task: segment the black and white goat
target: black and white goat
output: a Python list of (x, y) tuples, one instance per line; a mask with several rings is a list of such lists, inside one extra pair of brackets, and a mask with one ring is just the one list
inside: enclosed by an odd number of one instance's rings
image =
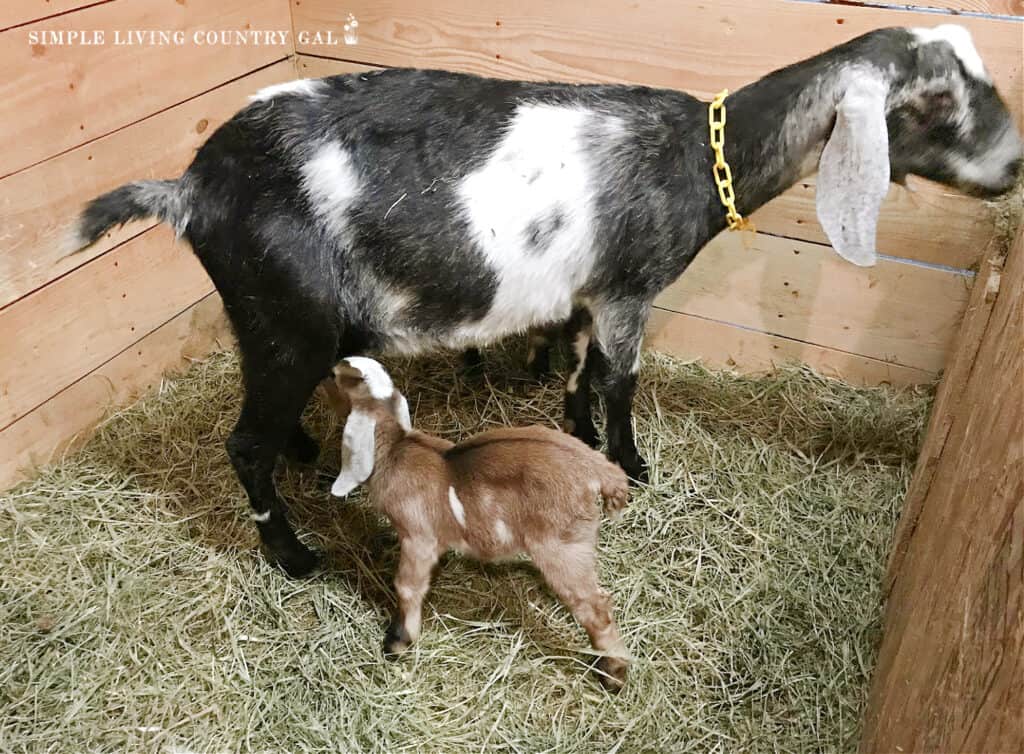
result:
[[(182, 178), (127, 184), (91, 202), (80, 219), (78, 246), (89, 245), (115, 224), (156, 215), (189, 241), (223, 298), (241, 348), (247, 397), (227, 446), (266, 545), (291, 575), (311, 571), (317, 558), (294, 536), (272, 478), (279, 453), (312, 458), (317, 444), (300, 428), (300, 415), (314, 388), (344, 356), (374, 352), (417, 353), (440, 347), (465, 348), (578, 316), (574, 350), (579, 356), (567, 390), (567, 428), (595, 442), (588, 387), (591, 368), (598, 367), (607, 408), (608, 453), (635, 479), (647, 472), (632, 437), (631, 408), (645, 323), (654, 297), (681, 274), (708, 240), (725, 228), (725, 214), (713, 184), (706, 103), (681, 92), (642, 87), (503, 81), (438, 71), (387, 70), (272, 86), (210, 136)], [(819, 218), (839, 254), (857, 264), (872, 265), (877, 211), (890, 183), (912, 173), (985, 197), (1011, 189), (1021, 166), (1021, 139), (966, 30), (954, 25), (931, 29), (880, 29), (768, 76), (729, 96), (725, 150), (735, 178), (738, 211), (746, 215), (817, 169)]]

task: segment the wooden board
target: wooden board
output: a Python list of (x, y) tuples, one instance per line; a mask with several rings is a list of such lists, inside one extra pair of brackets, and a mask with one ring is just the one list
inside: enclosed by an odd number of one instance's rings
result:
[(127, 404), (154, 389), (164, 374), (186, 366), (194, 359), (201, 358), (216, 348), (231, 343), (231, 338), (219, 296), (211, 294), (125, 349), (87, 375), (73, 383), (45, 403), (0, 432), (0, 490), (6, 489), (27, 476), (33, 468), (51, 462), (86, 439), (91, 429), (114, 407)]
[[(298, 51), (380, 65), (446, 68), (508, 78), (627, 82), (682, 89), (707, 97), (725, 87), (735, 89), (773, 70), (874, 28), (891, 25), (934, 25), (943, 19), (932, 13), (767, 0), (753, 4), (737, 0), (710, 4), (696, 1), (654, 0), (645, 3), (581, 2), (550, 3), (539, 0), (517, 3), (513, 14), (498, 0), (470, 4), (457, 0), (439, 0), (426, 6), (413, 0), (359, 1), (342, 7), (330, 0), (291, 0), (296, 31), (340, 27), (349, 11), (360, 20), (358, 45), (298, 44)], [(957, 267), (970, 267), (991, 237), (990, 212), (981, 201), (947, 197), (949, 190), (922, 184), (921, 193), (912, 198), (897, 189), (883, 211), (879, 247), (886, 254)], [(1016, 22), (963, 17), (957, 19), (973, 31), (982, 54), (1018, 117), (1022, 110), (1024, 36)], [(769, 232), (812, 241), (824, 240), (807, 192), (796, 189), (759, 212), (759, 222)]]
[(652, 312), (648, 325), (645, 347), (687, 359), (699, 361), (709, 368), (727, 369), (741, 373), (766, 373), (785, 363), (805, 363), (823, 375), (837, 378), (854, 385), (904, 385), (928, 383), (935, 379), (932, 373), (746, 328), (730, 324), (655, 308)]
[(0, 30), (61, 14), (96, 2), (98, 0), (5, 0), (0, 6)]
[(41, 31), (102, 30), (112, 35), (115, 30), (148, 30), (183, 31), (187, 40), (197, 30), (289, 29), (288, 9), (281, 0), (223, 0), (219, 2), (188, 3), (164, 0), (105, 3), (0, 33), (0, 143), (8, 146), (0, 152), (0, 176), (4, 176), (152, 114), (286, 56), (290, 51), (288, 46), (237, 45), (117, 45), (110, 41), (103, 45), (91, 46), (30, 43), (30, 35)]
[(943, 367), (969, 295), (970, 278), (952, 272), (894, 260), (881, 259), (874, 268), (862, 268), (846, 263), (827, 246), (757, 234), (750, 249), (745, 248), (742, 234), (725, 232), (709, 243), (678, 281), (661, 294), (656, 303), (662, 308), (737, 325), (933, 373)]
[(0, 312), (0, 394), (0, 428), (6, 427), (147, 333), (160, 326), (212, 291), (214, 286), (187, 245), (174, 242), (172, 231), (161, 225), (133, 239)]
[[(915, 516), (901, 557), (897, 560), (886, 611), (885, 628), (865, 721), (861, 752), (922, 751), (1018, 752), (1024, 750), (1024, 726), (1020, 725), (1024, 701), (1024, 449), (1024, 349), (1019, 348), (1024, 325), (1024, 238), (1021, 234), (999, 280), (991, 314), (981, 307), (980, 346), (959, 395), (936, 404), (950, 419), (934, 463), (924, 457), (915, 474), (927, 478), (922, 505), (907, 514)], [(975, 323), (969, 320), (964, 328), (974, 331)]]
[(898, 3), (899, 4), (927, 8), (932, 8), (955, 11), (962, 11), (992, 15), (1019, 16), (1024, 16), (1024, 0), (915, 0), (914, 2)]
[(5, 221), (0, 236), (4, 254), (0, 254), (0, 309), (155, 224), (153, 220), (130, 223), (122, 229), (115, 229), (89, 249), (72, 256), (64, 256), (65, 242), (85, 201), (126, 182), (144, 178), (163, 178), (179, 176), (193, 157), (194, 150), (208, 138), (219, 125), (247, 102), (247, 96), (264, 86), (295, 78), (291, 61), (282, 61), (106, 136), (0, 180), (0, 211)]

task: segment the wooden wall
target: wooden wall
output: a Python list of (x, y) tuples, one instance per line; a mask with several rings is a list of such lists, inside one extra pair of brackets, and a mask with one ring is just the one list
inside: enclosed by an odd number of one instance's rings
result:
[[(881, 25), (933, 24), (948, 20), (939, 14), (788, 0), (665, 0), (477, 1), (457, 0), (221, 0), (215, 3), (173, 0), (6, 0), (0, 10), (0, 285), (0, 484), (16, 480), (19, 468), (46, 460), (101, 416), (111, 403), (132, 399), (188, 354), (201, 354), (226, 332), (211, 284), (192, 255), (164, 227), (132, 222), (82, 254), (62, 258), (61, 243), (82, 201), (133, 178), (176, 176), (209, 133), (261, 86), (293, 78), (392, 65), (444, 67), (508, 77), (634, 82), (686, 89), (701, 96), (740, 86), (774, 68)], [(719, 236), (681, 280), (663, 294), (651, 322), (648, 344), (715, 365), (750, 371), (793, 359), (859, 383), (930, 381), (946, 362), (957, 324), (969, 300), (973, 269), (993, 240), (994, 208), (923, 183), (915, 195), (895, 188), (883, 214), (879, 249), (889, 257), (869, 271), (851, 267), (832, 253), (814, 216), (814, 182), (810, 179), (755, 215), (760, 232), (748, 250), (736, 233)], [(65, 46), (30, 42), (32, 31), (107, 30), (294, 29), (340, 29), (350, 11), (360, 20), (358, 45), (282, 45)], [(1018, 20), (962, 16), (1019, 118), (1022, 107), (1022, 25)], [(921, 6), (999, 14), (1024, 14), (1020, 0), (922, 0)]]
[[(829, 248), (814, 213), (814, 181), (808, 179), (754, 215), (760, 233), (749, 250), (737, 234), (722, 234), (658, 301), (647, 344), (716, 365), (748, 370), (766, 368), (783, 360), (798, 360), (858, 383), (911, 383), (932, 380), (945, 363), (973, 281), (970, 272), (993, 237), (993, 208), (920, 181), (916, 195), (894, 187), (883, 212), (878, 249), (889, 258), (867, 271), (845, 264)], [(776, 68), (877, 27), (891, 25), (934, 25), (951, 19), (937, 13), (782, 0), (720, 0), (573, 1), (435, 0), (427, 4), (416, 0), (291, 0), (295, 31), (340, 27), (349, 12), (359, 20), (359, 41), (356, 45), (298, 44), (300, 72), (314, 77), (371, 66), (437, 67), (514, 78), (628, 82), (678, 88), (706, 97), (725, 87), (734, 89)], [(1024, 28), (1018, 20), (960, 16), (955, 19), (970, 28), (988, 65), (1019, 119), (1022, 112)], [(917, 4), (1005, 14), (1024, 12), (1019, 2), (968, 0)]]
[(890, 563), (886, 620), (861, 746), (861, 752), (1024, 752), (1024, 347), (1024, 229), (1005, 263), (998, 257), (985, 262), (932, 415), (927, 439), (906, 501)]
[(207, 351), (226, 331), (211, 282), (187, 247), (175, 243), (169, 229), (139, 222), (112, 233), (84, 253), (62, 259), (62, 241), (83, 201), (129, 180), (179, 175), (197, 146), (259, 87), (295, 78), (290, 46), (71, 46), (31, 42), (31, 33), (41, 30), (183, 30), (187, 36), (197, 29), (290, 29), (287, 4), (281, 0), (228, 0), (186, 3), (175, 0), (115, 0), (101, 5), (80, 0), (6, 0), (0, 10), (0, 245), (0, 487), (17, 479), (21, 467), (45, 461), (101, 418), (112, 402), (123, 403), (157, 382), (165, 371)]

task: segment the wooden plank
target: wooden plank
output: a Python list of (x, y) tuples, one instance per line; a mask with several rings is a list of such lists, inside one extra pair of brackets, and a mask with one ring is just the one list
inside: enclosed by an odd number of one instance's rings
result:
[[(912, 2), (898, 3), (893, 4), (905, 5), (924, 8), (932, 8), (946, 10), (1008, 16), (1024, 16), (1024, 0), (916, 0)], [(882, 5), (887, 4), (878, 0), (868, 0), (872, 3)]]
[(124, 405), (153, 390), (167, 372), (187, 366), (192, 361), (232, 341), (219, 296), (211, 294), (136, 342), (17, 421), (0, 432), (0, 490), (6, 489), (26, 477), (31, 469), (51, 462), (62, 454), (84, 442), (90, 432), (112, 407)]
[(823, 375), (837, 378), (854, 385), (906, 385), (928, 383), (935, 379), (932, 373), (794, 340), (721, 322), (655, 308), (648, 323), (645, 347), (664, 352), (686, 359), (699, 360), (708, 367), (733, 370), (742, 373), (758, 373), (771, 371), (784, 363), (802, 363), (810, 366)]
[(709, 243), (678, 281), (661, 294), (656, 303), (664, 309), (700, 316), (933, 373), (942, 369), (969, 295), (970, 279), (958, 273), (882, 258), (874, 268), (860, 268), (843, 261), (830, 247), (757, 234), (750, 249), (745, 248), (742, 234), (725, 232)]
[(8, 0), (0, 5), (0, 30), (61, 14), (88, 5), (95, 3), (99, 0)]
[[(697, 1), (655, 0), (626, 7), (616, 1), (547, 3), (539, 0), (517, 3), (515, 13), (505, 16), (506, 6), (497, 0), (471, 4), (456, 0), (438, 0), (426, 6), (413, 0), (359, 1), (342, 7), (329, 0), (291, 0), (296, 31), (340, 27), (349, 11), (360, 20), (358, 45), (298, 44), (299, 52), (341, 57), (382, 65), (444, 68), (509, 78), (628, 82), (682, 89), (706, 97), (725, 87), (737, 88), (773, 70), (882, 25), (934, 25), (943, 19), (936, 14), (774, 0), (753, 4), (737, 0), (710, 4)], [(920, 193), (912, 197), (895, 188), (883, 210), (878, 247), (886, 254), (956, 267), (971, 267), (992, 235), (991, 209), (980, 201), (952, 195), (951, 190), (922, 183)], [(1020, 26), (1014, 22), (958, 17), (974, 33), (980, 49), (1015, 113), (1021, 114), (1024, 46)], [(813, 193), (796, 188), (758, 212), (759, 225), (769, 232), (819, 242), (825, 238), (813, 211)]]
[(84, 202), (121, 184), (143, 178), (165, 178), (180, 175), (197, 149), (220, 124), (246, 103), (248, 95), (267, 85), (295, 78), (291, 62), (283, 61), (111, 134), (0, 180), (0, 211), (5, 221), (0, 236), (5, 251), (0, 257), (0, 308), (101, 254), (156, 223), (152, 220), (136, 222), (115, 230), (82, 253), (64, 257), (65, 239), (70, 233)]
[[(1024, 326), (1024, 237), (1021, 233), (1001, 275), (990, 315), (983, 307), (975, 315), (983, 319), (981, 342), (960, 395), (935, 406), (953, 417), (933, 470), (919, 464), (916, 474), (928, 473), (927, 489), (896, 573), (886, 610), (885, 629), (872, 686), (861, 745), (861, 752), (920, 751), (970, 751), (1015, 752), (1024, 750), (1024, 727), (1019, 714), (1024, 707), (1024, 438), (1024, 352), (1019, 345)], [(974, 322), (968, 321), (964, 327), (974, 331)]]
[(172, 231), (161, 225), (94, 260), (0, 312), (0, 393), (0, 429), (21, 417), (143, 336), (212, 291), (214, 287), (188, 246), (174, 242)]
[(300, 77), (307, 78), (318, 78), (348, 73), (364, 72), (378, 70), (379, 66), (356, 63), (341, 60), (304, 55), (296, 55), (297, 70)]
[[(226, 0), (216, 3), (182, 3), (163, 0), (140, 0), (99, 5), (0, 33), (0, 121), (0, 143), (18, 146), (0, 151), (0, 177), (13, 172), (126, 125), (253, 70), (284, 58), (290, 50), (288, 44), (274, 45), (238, 44), (194, 44), (191, 40), (196, 30), (288, 29), (287, 9), (280, 0)], [(105, 44), (92, 46), (30, 43), (32, 33), (79, 30), (102, 30), (110, 37)], [(185, 35), (185, 44), (119, 45), (113, 42), (113, 32), (126, 30), (180, 32)]]

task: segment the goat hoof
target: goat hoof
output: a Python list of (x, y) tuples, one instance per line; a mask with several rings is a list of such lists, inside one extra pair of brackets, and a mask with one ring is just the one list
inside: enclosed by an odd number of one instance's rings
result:
[(600, 442), (597, 431), (592, 422), (580, 425), (571, 420), (566, 420), (564, 425), (565, 430), (587, 445), (592, 448), (597, 448)]
[(596, 662), (595, 667), (599, 681), (606, 690), (612, 693), (616, 693), (624, 687), (626, 679), (628, 667), (628, 662), (620, 658), (610, 657), (602, 657)]
[(617, 459), (619, 464), (632, 482), (646, 483), (649, 478), (649, 473), (648, 466), (645, 460), (634, 451), (629, 457)]
[(318, 458), (320, 449), (319, 444), (304, 431), (298, 427), (295, 432), (291, 435), (284, 451), (285, 455), (290, 459), (302, 463), (311, 463)]
[(384, 657), (388, 660), (395, 660), (411, 646), (411, 639), (405, 628), (404, 624), (397, 620), (391, 623), (386, 631), (383, 646)]
[(281, 568), (292, 578), (302, 578), (308, 576), (318, 568), (322, 559), (319, 554), (303, 546), (301, 549), (294, 549), (287, 553), (278, 555), (277, 561)]

